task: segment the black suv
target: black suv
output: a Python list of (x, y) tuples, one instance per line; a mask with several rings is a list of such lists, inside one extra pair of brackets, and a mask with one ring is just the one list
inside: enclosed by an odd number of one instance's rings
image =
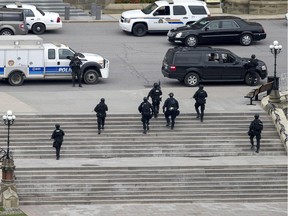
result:
[(254, 73), (247, 68), (247, 63), (250, 58), (242, 58), (226, 49), (206, 47), (175, 47), (168, 50), (164, 58), (162, 65), (162, 74), (166, 77), (178, 80), (185, 83), (186, 86), (192, 87), (197, 86), (200, 82), (233, 81), (240, 81), (252, 86), (256, 85), (260, 82), (260, 78), (264, 80), (267, 76), (267, 68), (264, 62), (258, 59), (258, 65), (256, 69), (256, 73)]

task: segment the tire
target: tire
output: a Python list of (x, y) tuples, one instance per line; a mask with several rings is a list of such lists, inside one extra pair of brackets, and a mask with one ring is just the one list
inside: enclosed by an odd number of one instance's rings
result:
[(147, 31), (147, 29), (146, 25), (142, 23), (137, 23), (139, 24), (135, 24), (135, 26), (134, 26), (132, 31), (135, 36), (141, 37), (145, 35), (146, 35)]
[(84, 83), (89, 84), (94, 84), (98, 83), (99, 79), (99, 75), (97, 71), (92, 69), (90, 69), (84, 73), (83, 80), (84, 78)]
[(185, 40), (185, 45), (190, 47), (194, 47), (198, 45), (198, 38), (194, 35), (190, 35), (186, 37)]
[(23, 84), (24, 80), (23, 74), (20, 72), (13, 72), (9, 75), (8, 80), (8, 81), (11, 86), (21, 86)]
[(14, 35), (14, 32), (12, 30), (8, 29), (3, 29), (0, 33), (0, 35)]
[(46, 29), (44, 24), (40, 23), (35, 23), (32, 27), (32, 29), (31, 29), (34, 34), (39, 35), (44, 33)]
[(184, 81), (185, 85), (188, 87), (193, 87), (198, 86), (200, 80), (198, 75), (195, 73), (190, 73), (186, 75)]
[(243, 34), (240, 38), (240, 44), (244, 46), (248, 46), (251, 45), (251, 44), (253, 40), (252, 36), (249, 34)]
[(245, 76), (245, 83), (250, 86), (254, 86), (258, 84), (260, 81), (260, 75), (258, 73), (254, 72), (248, 72)]

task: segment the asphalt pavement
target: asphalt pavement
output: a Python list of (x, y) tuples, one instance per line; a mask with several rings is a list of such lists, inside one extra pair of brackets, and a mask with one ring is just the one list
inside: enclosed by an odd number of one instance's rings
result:
[[(29, 216), (117, 216), (176, 216), (262, 216), (287, 216), (287, 203), (200, 203), (192, 204), (124, 204), (102, 205), (79, 205), (73, 206), (69, 205), (61, 206), (20, 206), (20, 209)], [(32, 98), (30, 103), (25, 103), (11, 93), (0, 92), (0, 112), (5, 112), (12, 107), (14, 112), (27, 114), (32, 113), (51, 113), (51, 109), (55, 113), (83, 113), (90, 112), (90, 108), (95, 106), (95, 101), (87, 102), (87, 98), (95, 93), (92, 91), (84, 91), (77, 88), (72, 91), (67, 93), (66, 98), (62, 101), (60, 105), (51, 105), (51, 97), (45, 97), (48, 95), (41, 95), (42, 99), (32, 94), (27, 96)], [(151, 165), (161, 166), (167, 164), (167, 160), (176, 164), (193, 165), (197, 165), (205, 163), (218, 164), (240, 164), (244, 163), (261, 164), (287, 164), (287, 156), (276, 157), (262, 157), (260, 154), (249, 157), (226, 157), (212, 158), (207, 161), (200, 160), (195, 158), (172, 158), (174, 160), (162, 158), (149, 158), (149, 160), (144, 158), (99, 159), (92, 162), (101, 166), (131, 166), (131, 164), (136, 166), (147, 165), (147, 161), (150, 161)], [(253, 113), (262, 111), (260, 102), (256, 102), (256, 106), (246, 106), (249, 100), (244, 98), (244, 94), (248, 92), (251, 87), (246, 87), (247, 91), (243, 93), (243, 86), (239, 87), (229, 87), (225, 86), (210, 91), (208, 86), (209, 97), (207, 101), (207, 112), (249, 112)], [(110, 113), (134, 113), (139, 102), (139, 98), (147, 95), (148, 88), (144, 88), (131, 91), (105, 91), (106, 99), (113, 98), (110, 103), (111, 108)], [(15, 159), (16, 166), (32, 166), (36, 163), (39, 166), (81, 166), (81, 163), (87, 163), (87, 161), (65, 160), (60, 161), (52, 160), (41, 160), (36, 162), (31, 160), (19, 160)], [(188, 98), (184, 95), (188, 88), (183, 87), (175, 89), (166, 88), (162, 89), (164, 93), (164, 99), (172, 90), (182, 106), (182, 113), (193, 112), (193, 103), (192, 98)], [(73, 22), (118, 22), (120, 14), (102, 14), (101, 20), (97, 20), (93, 17), (73, 17), (69, 20), (63, 20), (64, 23)], [(245, 15), (240, 15), (241, 18), (254, 20), (261, 19), (284, 19), (284, 15), (276, 15), (272, 16), (264, 15), (259, 16)], [(83, 98), (75, 108), (71, 111), (70, 101), (77, 96), (81, 99), (81, 94)], [(123, 104), (123, 108), (117, 111), (112, 108), (121, 101), (129, 104), (129, 108)], [(62, 95), (53, 94), (55, 101)], [(233, 94), (231, 94), (229, 88), (233, 88)], [(104, 92), (97, 92), (98, 95), (104, 94)], [(115, 95), (117, 95), (117, 99), (115, 101)], [(38, 102), (32, 103), (33, 100)]]

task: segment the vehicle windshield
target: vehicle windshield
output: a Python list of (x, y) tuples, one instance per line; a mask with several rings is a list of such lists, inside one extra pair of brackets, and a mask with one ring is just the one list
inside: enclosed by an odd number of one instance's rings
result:
[(155, 3), (151, 3), (153, 4), (150, 4), (141, 10), (144, 14), (149, 14), (157, 8), (159, 6)]
[(43, 16), (45, 16), (45, 12), (40, 9), (41, 8), (36, 7), (36, 10), (40, 12)]
[(204, 18), (202, 19), (201, 19), (197, 21), (190, 25), (191, 26), (193, 26), (200, 29), (202, 28), (210, 22), (210, 21), (205, 18)]

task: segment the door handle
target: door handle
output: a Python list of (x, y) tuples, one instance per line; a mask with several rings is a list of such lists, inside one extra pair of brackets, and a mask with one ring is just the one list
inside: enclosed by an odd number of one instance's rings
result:
[(188, 19), (188, 17), (183, 17), (183, 19)]
[(60, 62), (58, 60), (57, 65), (60, 65)]

